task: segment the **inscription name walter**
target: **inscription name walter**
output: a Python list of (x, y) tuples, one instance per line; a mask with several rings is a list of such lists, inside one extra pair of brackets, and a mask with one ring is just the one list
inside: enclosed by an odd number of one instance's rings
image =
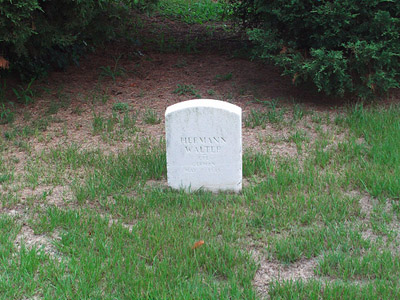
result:
[(226, 138), (222, 137), (198, 137), (195, 136), (191, 137), (181, 137), (181, 143), (184, 145), (186, 153), (219, 153), (221, 150), (223, 145), (227, 143)]

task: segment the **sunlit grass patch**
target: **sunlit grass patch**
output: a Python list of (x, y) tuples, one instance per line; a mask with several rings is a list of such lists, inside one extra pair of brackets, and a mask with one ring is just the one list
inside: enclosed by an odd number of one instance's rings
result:
[(332, 223), (327, 226), (320, 226), (316, 225), (304, 228), (294, 228), (285, 234), (270, 237), (268, 251), (277, 259), (286, 263), (291, 263), (304, 257), (309, 258), (315, 257), (328, 250), (340, 250), (348, 254), (355, 249), (368, 249), (370, 246), (370, 242), (362, 237), (362, 235), (358, 229), (354, 229), (341, 225)]
[[(93, 135), (101, 135), (104, 140), (122, 140), (128, 136), (135, 134), (138, 130), (137, 125), (138, 112), (133, 112), (125, 111), (122, 115), (121, 113), (117, 113), (117, 109), (114, 109), (113, 113), (109, 116), (105, 116), (100, 113), (93, 113), (92, 128)], [(122, 106), (117, 106), (120, 111)]]
[(309, 281), (287, 281), (281, 282), (277, 281), (271, 284), (270, 299), (311, 299), (315, 300), (320, 299), (333, 300), (337, 299), (350, 300), (363, 300), (386, 299), (397, 299), (400, 295), (400, 287), (398, 282), (379, 281), (364, 283), (366, 284), (335, 282), (331, 283), (327, 283), (315, 280)]
[(146, 109), (143, 115), (143, 120), (145, 124), (153, 125), (158, 124), (161, 122), (161, 118), (160, 118), (155, 110), (151, 109)]
[(258, 110), (252, 109), (246, 118), (245, 117), (244, 123), (245, 127), (255, 128), (260, 126), (260, 127), (265, 129), (265, 128), (268, 123), (273, 124), (280, 124), (285, 120), (284, 116), (285, 110), (280, 108), (272, 107), (271, 109), (265, 110)]
[(23, 243), (18, 251), (14, 242), (21, 227), (13, 218), (4, 215), (0, 215), (0, 286), (0, 293), (4, 299), (12, 299), (28, 297), (34, 295), (41, 285), (40, 281), (37, 277), (38, 272), (43, 266), (46, 256), (45, 254), (37, 249), (27, 249)]
[[(364, 189), (373, 196), (378, 196), (382, 195), (400, 199), (400, 164), (400, 105), (392, 106), (388, 108), (374, 108), (366, 109), (359, 105), (350, 112), (345, 120), (345, 126), (348, 126), (355, 135), (365, 141), (364, 155), (356, 157), (357, 171), (354, 167), (354, 175), (358, 180), (357, 184), (360, 188)], [(352, 152), (356, 145), (353, 142), (349, 150)]]
[(89, 199), (93, 200), (99, 197), (105, 197), (113, 193), (123, 190), (127, 192), (136, 186), (138, 182), (145, 182), (151, 179), (158, 180), (166, 176), (166, 164), (165, 145), (161, 140), (157, 146), (152, 145), (149, 140), (143, 144), (135, 148), (131, 148), (117, 154), (104, 155), (100, 155), (92, 168), (90, 169), (83, 182), (79, 180), (74, 181), (73, 186), (73, 190), (79, 202)]
[(360, 280), (377, 280), (398, 281), (400, 277), (400, 257), (385, 249), (381, 251), (375, 248), (365, 253), (354, 251), (349, 252), (337, 251), (326, 254), (323, 259), (319, 264), (317, 273), (322, 275), (345, 280), (353, 279)]
[(190, 0), (161, 0), (158, 5), (157, 11), (161, 14), (167, 17), (171, 17), (176, 18), (190, 24), (197, 23), (202, 24), (211, 21), (223, 21), (230, 12), (229, 4), (225, 1), (202, 0), (198, 1)]
[[(64, 296), (72, 298), (83, 297), (91, 298), (104, 294), (111, 294), (116, 297), (135, 298), (139, 295), (145, 298), (179, 298), (196, 297), (241, 298), (250, 299), (256, 297), (251, 287), (251, 281), (255, 271), (255, 265), (247, 254), (233, 244), (220, 237), (219, 228), (214, 227), (207, 216), (175, 213), (158, 215), (150, 212), (146, 218), (140, 220), (129, 230), (120, 223), (110, 224), (108, 218), (103, 218), (89, 211), (64, 211), (50, 207), (34, 225), (35, 229), (42, 232), (50, 232), (56, 229), (61, 231), (61, 238), (55, 245), (64, 258), (64, 262), (57, 266), (66, 273), (60, 278), (52, 278), (46, 292), (56, 297)], [(196, 249), (192, 249), (195, 242), (201, 239), (205, 241), (204, 245)]]

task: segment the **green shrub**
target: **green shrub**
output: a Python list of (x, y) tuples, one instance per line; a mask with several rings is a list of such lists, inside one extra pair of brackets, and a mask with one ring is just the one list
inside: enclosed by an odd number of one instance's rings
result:
[(132, 0), (130, 1), (128, 0), (131, 6), (140, 11), (144, 11), (144, 12), (155, 9), (156, 5), (158, 2), (158, 0)]
[(255, 56), (273, 62), (283, 68), (283, 74), (291, 76), (293, 83), (297, 84), (306, 81), (311, 81), (317, 86), (318, 90), (330, 95), (338, 95), (342, 96), (348, 93), (354, 94), (361, 98), (365, 98), (385, 92), (389, 89), (399, 87), (400, 59), (400, 1), (390, 0), (318, 0), (251, 0), (247, 1), (231, 0), (233, 4), (235, 15), (242, 25), (248, 28), (249, 37), (255, 44)]
[(72, 62), (77, 63), (83, 52), (92, 49), (94, 46), (122, 35), (119, 30), (121, 24), (126, 24), (131, 19), (128, 15), (130, 7), (148, 2), (155, 2), (151, 0), (132, 1), (126, 0), (63, 0), (55, 1), (33, 0), (0, 0), (0, 58), (7, 60), (10, 72), (15, 72), (28, 79), (34, 76), (41, 75), (51, 68), (61, 69)]

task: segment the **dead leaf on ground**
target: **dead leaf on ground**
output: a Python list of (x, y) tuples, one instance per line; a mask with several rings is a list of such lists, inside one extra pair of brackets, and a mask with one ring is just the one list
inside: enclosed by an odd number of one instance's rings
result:
[(294, 85), (296, 80), (299, 75), (298, 73), (295, 73), (292, 80), (292, 82)]
[(4, 58), (5, 57), (0, 56), (0, 68), (5, 69), (9, 69), (9, 61)]
[(205, 241), (201, 240), (197, 242), (196, 242), (192, 248), (192, 250), (193, 250), (203, 245), (205, 243), (203, 242)]

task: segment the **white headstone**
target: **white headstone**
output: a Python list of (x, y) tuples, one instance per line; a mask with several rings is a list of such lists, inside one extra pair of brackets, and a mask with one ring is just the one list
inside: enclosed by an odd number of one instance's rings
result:
[(167, 161), (167, 169), (168, 185), (173, 188), (194, 191), (201, 188), (215, 192), (220, 191), (230, 191), (239, 192), (242, 187), (242, 128), (241, 123), (242, 111), (240, 107), (223, 101), (203, 99), (182, 102), (168, 107), (165, 114)]

